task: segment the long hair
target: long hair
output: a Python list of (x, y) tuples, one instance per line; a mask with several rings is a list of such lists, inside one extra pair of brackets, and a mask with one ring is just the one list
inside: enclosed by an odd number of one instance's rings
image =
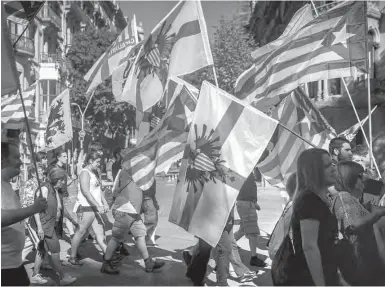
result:
[(359, 177), (364, 172), (364, 168), (359, 164), (355, 162), (351, 161), (343, 161), (338, 163), (336, 173), (336, 179), (335, 186), (336, 190), (341, 191), (345, 191), (349, 192), (353, 191)]
[(296, 193), (294, 197), (295, 202), (303, 194), (307, 192), (313, 192), (317, 194), (325, 185), (325, 178), (323, 157), (325, 155), (329, 156), (329, 154), (326, 150), (317, 148), (312, 148), (302, 152), (298, 158), (297, 163), (297, 186)]

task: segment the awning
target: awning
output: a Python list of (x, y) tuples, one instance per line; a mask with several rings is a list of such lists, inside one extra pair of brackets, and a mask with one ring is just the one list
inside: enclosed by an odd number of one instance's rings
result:
[[(5, 128), (10, 129), (23, 129), (25, 124), (24, 119), (24, 115), (21, 100), (19, 95), (12, 95), (8, 98), (9, 101), (5, 100), (6, 104), (2, 103), (1, 110), (1, 119), (3, 124)], [(33, 114), (35, 98), (36, 86), (36, 82), (29, 87), (29, 88), (22, 92), (24, 103), (26, 110), (27, 117)]]

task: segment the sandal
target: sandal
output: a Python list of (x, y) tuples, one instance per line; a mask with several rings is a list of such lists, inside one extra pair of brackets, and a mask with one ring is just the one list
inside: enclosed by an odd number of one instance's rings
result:
[(79, 260), (75, 258), (71, 257), (68, 260), (69, 266), (72, 267), (79, 267), (83, 266), (83, 264), (79, 262)]

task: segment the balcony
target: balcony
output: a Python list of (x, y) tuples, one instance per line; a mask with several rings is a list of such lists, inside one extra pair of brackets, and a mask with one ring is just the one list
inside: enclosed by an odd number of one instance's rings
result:
[[(30, 38), (22, 36), (21, 36), (17, 43), (16, 44), (15, 48), (18, 53), (20, 53), (25, 54), (29, 56), (34, 57), (35, 53), (34, 40)], [(11, 34), (12, 43), (14, 43), (19, 37), (19, 35), (13, 34)]]
[(40, 19), (44, 22), (48, 22), (52, 24), (58, 28), (60, 31), (61, 29), (61, 18), (49, 5), (48, 7), (48, 3), (45, 3), (39, 14)]

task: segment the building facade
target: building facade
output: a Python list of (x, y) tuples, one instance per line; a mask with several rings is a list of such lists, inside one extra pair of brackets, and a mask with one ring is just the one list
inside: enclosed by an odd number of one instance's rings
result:
[[(66, 64), (65, 57), (71, 45), (74, 34), (91, 26), (98, 28), (106, 28), (112, 31), (119, 32), (123, 30), (127, 23), (117, 1), (46, 1), (43, 6), (29, 25), (25, 26), (17, 17), (11, 15), (6, 19), (13, 42), (21, 36), (15, 47), (16, 66), (19, 73), (19, 78), (23, 91), (36, 82), (36, 87), (34, 107), (34, 112), (30, 119), (32, 138), (36, 151), (44, 147), (44, 139), (45, 127), (43, 123), (52, 100), (64, 90), (68, 85), (66, 77)], [(26, 135), (24, 131), (21, 135), (21, 150), (24, 160), (24, 168), (29, 164), (30, 158), (26, 156)]]

